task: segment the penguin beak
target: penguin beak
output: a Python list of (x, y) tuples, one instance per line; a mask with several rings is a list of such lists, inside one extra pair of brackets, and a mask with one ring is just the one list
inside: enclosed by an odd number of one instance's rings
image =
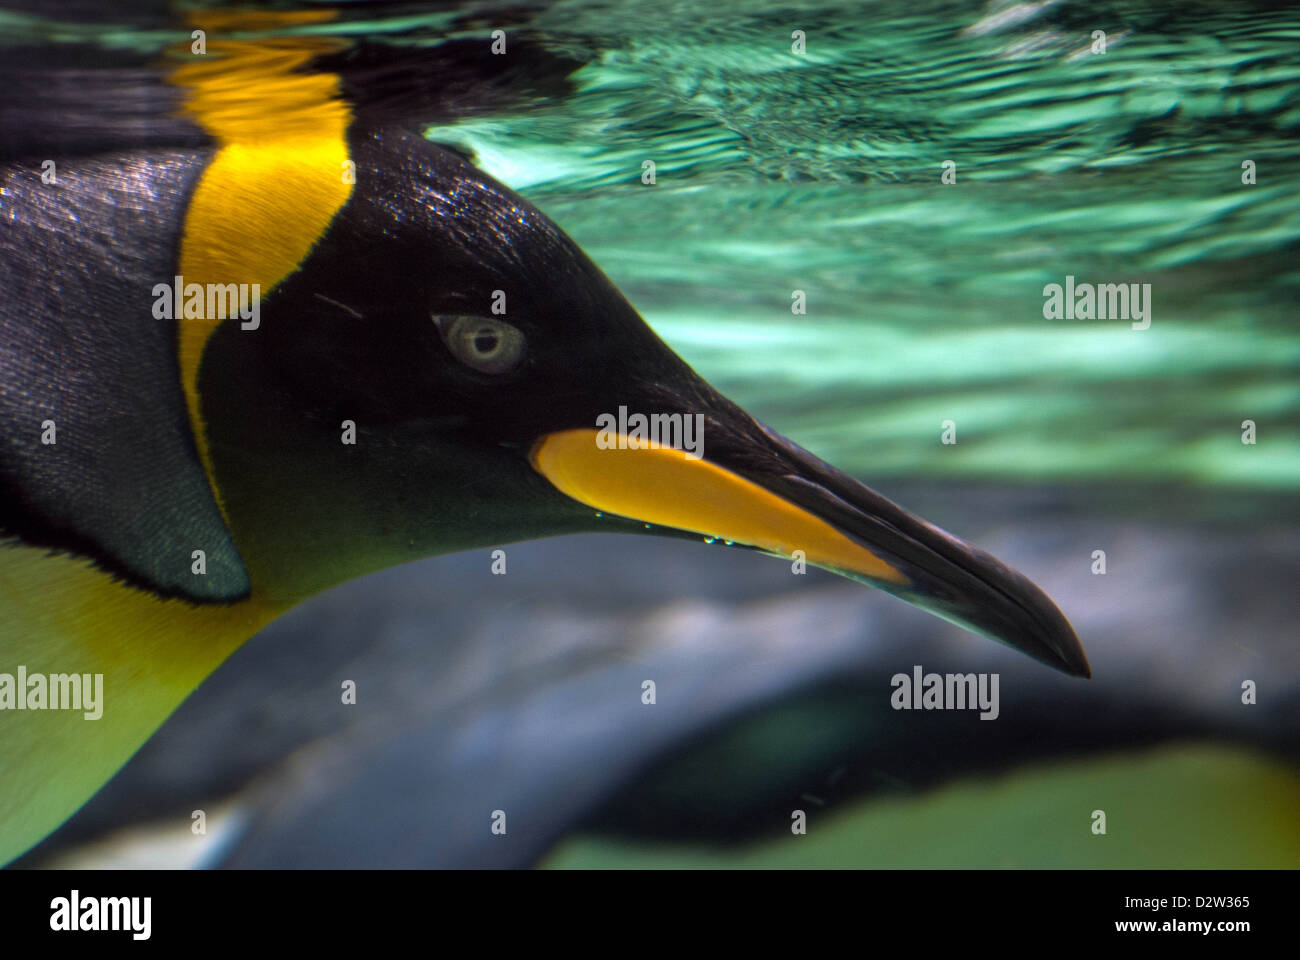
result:
[(709, 415), (707, 437), (700, 454), (614, 430), (569, 429), (543, 435), (532, 447), (531, 463), (558, 491), (598, 511), (677, 531), (686, 531), (819, 566), (884, 590), (952, 622), (1021, 651), (1072, 676), (1090, 677), (1088, 660), (1071, 625), (1044, 592), (1025, 577), (985, 553), (912, 514), (723, 402), (725, 408)]

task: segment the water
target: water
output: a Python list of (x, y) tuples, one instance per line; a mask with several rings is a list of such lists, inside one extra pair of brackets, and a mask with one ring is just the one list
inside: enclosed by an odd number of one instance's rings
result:
[[(1007, 30), (987, 30), (995, 5), (925, 2), (877, 5), (833, 4), (793, 16), (786, 4), (722, 5), (561, 4), (534, 22), (568, 48), (603, 51), (574, 76), (579, 90), (567, 101), (430, 131), (474, 150), (482, 166), (523, 190), (580, 241), (673, 346), (732, 397), (831, 461), (869, 478), (897, 474), (1293, 490), (1300, 472), (1297, 309), (1300, 157), (1300, 17), (1289, 11), (1155, 3), (1043, 4), (1041, 14)], [(1068, 275), (1081, 281), (1152, 284), (1152, 328), (1135, 332), (1125, 321), (1044, 321), (1042, 288)], [(1244, 418), (1262, 425), (1255, 448), (1239, 443)], [(792, 28), (808, 33), (806, 58), (788, 52)], [(1105, 55), (1086, 54), (1095, 28), (1109, 31)], [(959, 426), (955, 448), (938, 443), (942, 420)], [(807, 316), (790, 315), (794, 289), (807, 291)], [(639, 182), (646, 158), (657, 164), (656, 186)], [(1256, 185), (1241, 183), (1243, 160), (1256, 162)], [(956, 184), (940, 183), (946, 160), (956, 162)]]
[[(575, 237), (673, 346), (724, 392), (813, 451), (862, 477), (909, 476), (1280, 492), (1293, 491), (1300, 473), (1299, 258), (1300, 13), (1268, 4), (1005, 2), (822, 3), (806, 11), (778, 2), (715, 3), (574, 0), (499, 16), (509, 32), (580, 63), (566, 97), (528, 98), (503, 112), (463, 103), (428, 136), (471, 150), (482, 167), (525, 194)], [(487, 40), (493, 9), (466, 4), (385, 6), (383, 16), (353, 3), (338, 23), (310, 24), (279, 32), (391, 38), (427, 46), (453, 39)], [(7, 42), (76, 42), (156, 53), (187, 37), (145, 4), (113, 23), (89, 4), (85, 17), (0, 14)], [(1045, 321), (1042, 289), (1069, 275), (1087, 283), (1151, 283), (1152, 327), (1136, 332), (1123, 321)], [(1245, 418), (1259, 425), (1255, 447), (1239, 442)], [(957, 425), (956, 446), (938, 443), (945, 419)], [(793, 290), (806, 292), (807, 315), (791, 315)], [(806, 33), (806, 55), (790, 52), (795, 29)], [(640, 183), (645, 160), (656, 163), (656, 185)], [(1106, 31), (1105, 54), (1091, 53), (1094, 29)], [(955, 162), (956, 184), (941, 183), (944, 162)], [(1246, 160), (1255, 162), (1257, 183), (1241, 183)]]

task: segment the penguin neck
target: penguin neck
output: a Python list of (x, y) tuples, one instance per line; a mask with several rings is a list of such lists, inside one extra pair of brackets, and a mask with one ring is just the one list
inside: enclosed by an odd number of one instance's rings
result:
[(381, 569), (433, 555), (496, 546), (515, 541), (603, 528), (593, 511), (560, 495), (518, 455), (496, 444), (447, 435), (431, 419), (381, 425), (356, 415), (354, 431), (336, 413), (304, 413), (285, 399), (253, 358), (240, 364), (222, 363), (217, 369), (239, 372), (218, 386), (211, 383), (204, 396), (220, 396), (221, 403), (205, 403), (205, 418), (212, 463), (212, 478), (236, 546), (248, 572), (254, 596), (280, 611), (335, 585)]
[(337, 584), (383, 569), (428, 556), (502, 543), (530, 533), (509, 522), (510, 493), (490, 478), (503, 465), (469, 459), (463, 450), (428, 441), (416, 425), (382, 433), (357, 424), (354, 443), (346, 442), (340, 424), (295, 420), (269, 412), (235, 438), (218, 429), (210, 432), (214, 474), (235, 545), (247, 569), (254, 594), (281, 611)]
[[(439, 554), (498, 547), (513, 541), (600, 529), (591, 512), (577, 504), (559, 503), (541, 486), (502, 470), (501, 462), (468, 458), (461, 449), (431, 447), (411, 441), (408, 473), (397, 477), (381, 458), (379, 470), (368, 470), (366, 443), (380, 442), (362, 432), (347, 467), (308, 466), (306, 443), (295, 444), (286, 437), (271, 450), (244, 444), (236, 453), (214, 443), (214, 453), (234, 541), (247, 568), (254, 595), (276, 610), (285, 610), (333, 586), (388, 567)], [(255, 461), (259, 453), (275, 459)], [(481, 561), (486, 572), (489, 562), (486, 554)]]

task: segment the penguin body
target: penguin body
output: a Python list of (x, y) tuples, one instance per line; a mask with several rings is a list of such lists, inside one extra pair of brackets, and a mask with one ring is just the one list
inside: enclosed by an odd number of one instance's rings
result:
[[(352, 85), (319, 65), (340, 56), (340, 40), (315, 37), (222, 40), (209, 38), (210, 60), (183, 60), (171, 72), (183, 147), (73, 154), (59, 161), (57, 183), (45, 184), (32, 154), (0, 167), (0, 735), (0, 863), (17, 855), (72, 814), (236, 647), (277, 615), (334, 584), (422, 556), (591, 529), (722, 540), (825, 567), (883, 589), (1075, 675), (1087, 675), (1087, 660), (1065, 617), (1027, 578), (915, 517), (766, 428), (717, 393), (663, 344), (596, 265), (542, 213), (458, 155), (377, 114), (358, 112)], [(592, 425), (618, 409), (702, 419), (704, 456), (620, 435), (611, 446)], [(103, 676), (102, 716), (33, 707), (32, 692), (3, 686), (4, 671), (22, 665), (27, 673)]]
[[(112, 157), (61, 162), (56, 186), (42, 185), (40, 171), (11, 166), (0, 172), (0, 291), (5, 351), (0, 356), (0, 417), (7, 426), (9, 442), (0, 447), (0, 529), (29, 545), (63, 549), (90, 557), (105, 570), (161, 594), (215, 600), (246, 596), (249, 586), (198, 459), (176, 372), (175, 329), (149, 320), (149, 290), (173, 268), (185, 203), (203, 166), (193, 154), (147, 154), (132, 158), (128, 172)], [(208, 551), (208, 574), (200, 580), (189, 575), (189, 553), (198, 547)]]
[[(220, 151), (151, 152), (59, 160), (57, 185), (42, 184), (39, 166), (8, 163), (0, 174), (0, 251), (1, 419), (7, 440), (0, 448), (0, 672), (104, 675), (105, 712), (93, 722), (74, 711), (8, 708), (0, 744), (0, 861), (10, 859), (66, 819), (141, 745), (196, 685), (248, 637), (296, 602), (345, 579), (421, 556), (579, 530), (639, 529), (642, 525), (595, 513), (556, 494), (515, 449), (439, 444), (438, 437), (482, 424), (499, 385), (474, 371), (434, 377), (447, 358), (432, 317), (437, 311), (488, 310), (492, 291), (508, 285), (518, 312), (529, 302), (528, 290), (573, 289), (575, 311), (593, 311), (592, 279), (606, 296), (614, 289), (552, 224), (457, 156), (402, 129), (359, 131), (348, 148), (369, 188), (354, 192), (284, 282), (267, 284), (257, 330), (245, 330), (238, 316), (222, 318), (155, 317), (155, 286), (191, 282), (184, 259), (195, 194)], [(552, 262), (515, 254), (526, 230), (539, 230), (542, 249), (574, 259)], [(181, 361), (189, 326), (202, 341), (203, 363), (187, 384)], [(447, 232), (447, 259), (429, 256), (427, 232), (459, 214), (460, 229)], [(539, 388), (561, 407), (572, 370), (561, 368)], [(483, 265), (488, 249), (500, 253), (504, 271), (518, 266), (517, 285)], [(577, 404), (568, 424), (590, 423), (597, 410)], [(356, 424), (356, 444), (342, 443), (344, 420)], [(455, 505), (440, 504), (439, 489), (460, 491)], [(251, 209), (262, 229), (274, 218)], [(376, 276), (406, 278), (399, 287)]]

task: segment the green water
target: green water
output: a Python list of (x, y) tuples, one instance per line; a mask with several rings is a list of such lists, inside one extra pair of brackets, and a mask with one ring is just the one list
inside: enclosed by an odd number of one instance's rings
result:
[[(483, 118), (430, 133), (471, 147), (484, 167), (529, 195), (583, 244), (669, 342), (733, 398), (830, 460), (866, 477), (894, 474), (1167, 482), (1291, 489), (1300, 475), (1296, 240), (1300, 233), (1300, 11), (1272, 13), (1183, 4), (1058, 5), (1019, 27), (989, 34), (972, 29), (991, 8), (969, 3), (821, 4), (814, 15), (780, 4), (560, 4), (533, 24), (562, 46), (603, 51), (576, 75), (577, 95), (516, 116)], [(1042, 288), (1067, 276), (1095, 283), (1151, 283), (1152, 323), (1141, 332), (1122, 321), (1045, 321)], [(1109, 37), (1105, 55), (1087, 54), (1093, 28)], [(806, 31), (807, 56), (790, 53), (791, 30)], [(1256, 420), (1259, 443), (1242, 445), (1240, 423)], [(957, 445), (939, 444), (941, 421), (957, 424)], [(790, 314), (794, 289), (807, 292), (807, 316)], [(639, 180), (646, 159), (658, 166), (654, 187)], [(1242, 184), (1242, 160), (1255, 161), (1257, 183)], [(941, 183), (943, 161), (956, 162), (956, 184)]]
[[(559, 845), (544, 863), (551, 868), (776, 868), (1013, 868), (1052, 869), (1067, 864), (1076, 869), (1293, 869), (1300, 860), (1300, 830), (1292, 812), (1300, 798), (1300, 778), (1287, 766), (1265, 758), (1211, 747), (1178, 746), (1158, 752), (1105, 758), (1069, 765), (1051, 765), (1000, 779), (955, 783), (924, 797), (865, 804), (846, 811), (812, 811), (818, 826), (805, 837), (787, 836), (721, 851), (704, 847), (652, 845), (578, 837)], [(1081, 796), (1107, 797), (1109, 816), (1125, 826), (1102, 837), (1078, 826)], [(1189, 843), (1187, 838), (1201, 836), (1207, 823), (1217, 824), (1212, 843)]]
[[(924, 1), (820, 3), (568, 0), (498, 13), (468, 4), (343, 5), (345, 20), (286, 32), (390, 38), (407, 45), (482, 38), (495, 26), (580, 62), (571, 92), (499, 111), (477, 111), (428, 133), (472, 150), (481, 166), (535, 201), (582, 244), (672, 345), (734, 399), (816, 452), (859, 475), (1169, 484), (1279, 491), (1293, 489), (1300, 474), (1300, 420), (1297, 240), (1300, 235), (1300, 11), (1261, 4)], [(109, 49), (159, 50), (185, 37), (144, 4), (123, 8), (119, 23), (5, 13), (0, 33), (9, 43), (88, 43)], [(1084, 283), (1151, 283), (1151, 327), (1137, 332), (1124, 320), (1044, 320), (1042, 289), (1069, 275)], [(945, 419), (957, 425), (957, 445), (938, 442)], [(1255, 446), (1239, 441), (1246, 418), (1258, 424)], [(791, 315), (793, 290), (806, 292), (807, 314)], [(656, 163), (656, 184), (640, 182), (645, 160)], [(1241, 183), (1246, 160), (1255, 162), (1257, 183)], [(954, 184), (940, 182), (945, 160), (956, 164)], [(805, 53), (791, 52), (794, 30), (805, 33)], [(1105, 53), (1093, 53), (1095, 30), (1106, 32)]]

